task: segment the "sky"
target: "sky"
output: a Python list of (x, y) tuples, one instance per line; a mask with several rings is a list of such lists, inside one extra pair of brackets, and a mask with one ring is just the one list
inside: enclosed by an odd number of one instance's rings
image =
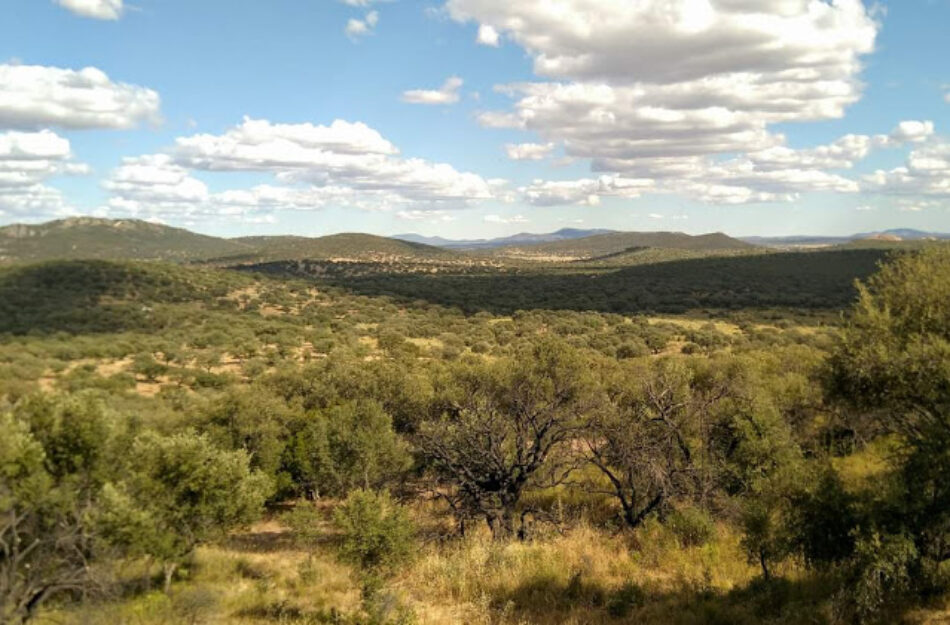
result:
[(391, 234), (414, 232), (451, 238), (482, 238), (571, 227), (728, 233), (734, 235), (841, 235), (903, 227), (950, 233), (950, 0), (428, 0), (1, 0), (0, 21), (0, 224), (38, 222), (78, 215), (151, 220), (214, 235), (282, 234), (319, 235), (349, 231)]

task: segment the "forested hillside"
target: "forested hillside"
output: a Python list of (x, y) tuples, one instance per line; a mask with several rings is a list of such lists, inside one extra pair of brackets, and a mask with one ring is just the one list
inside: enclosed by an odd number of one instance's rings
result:
[(240, 243), (224, 239), (196, 234), (186, 230), (138, 220), (113, 220), (82, 217), (54, 221), (37, 225), (16, 225), (0, 227), (0, 261), (33, 261), (59, 259), (151, 259), (185, 261), (246, 253), (249, 249)]
[(4, 622), (158, 623), (719, 623), (926, 622), (944, 615), (943, 542), (949, 508), (942, 477), (945, 473), (950, 254), (945, 246), (896, 256), (874, 274), (880, 252), (856, 251), (686, 260), (577, 275), (567, 264), (543, 273), (488, 274), (478, 269), (448, 277), (405, 274), (356, 275), (241, 271), (144, 262), (70, 261), (11, 266), (0, 271), (0, 509), (0, 574), (0, 613)]
[(720, 233), (714, 233), (694, 236), (676, 232), (613, 232), (575, 239), (541, 243), (528, 246), (520, 245), (503, 247), (493, 251), (494, 255), (520, 257), (561, 257), (567, 259), (592, 259), (619, 253), (637, 248), (651, 248), (710, 252), (754, 249), (753, 245)]

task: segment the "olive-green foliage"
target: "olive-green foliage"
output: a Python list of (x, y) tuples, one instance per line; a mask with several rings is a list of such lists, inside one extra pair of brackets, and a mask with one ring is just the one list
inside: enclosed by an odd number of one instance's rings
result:
[[(56, 528), (82, 528), (82, 554), (91, 558), (144, 554), (174, 566), (195, 546), (253, 518), (263, 499), (354, 494), (348, 506), (350, 561), (367, 567), (363, 581), (394, 569), (389, 538), (373, 538), (390, 530), (411, 546), (411, 532), (399, 532), (394, 502), (366, 490), (418, 486), (447, 498), (463, 523), (476, 515), (531, 538), (580, 518), (616, 529), (617, 506), (606, 477), (585, 462), (586, 443), (605, 442), (605, 436), (583, 436), (597, 420), (610, 420), (629, 455), (630, 483), (664, 502), (654, 509), (681, 545), (709, 544), (704, 557), (724, 546), (711, 530), (730, 536), (736, 522), (745, 529), (744, 547), (772, 580), (736, 592), (735, 604), (788, 616), (796, 602), (783, 594), (801, 578), (861, 601), (839, 601), (846, 618), (871, 618), (876, 609), (939, 591), (946, 576), (948, 436), (942, 432), (946, 363), (945, 252), (924, 250), (871, 280), (837, 347), (834, 308), (850, 298), (850, 281), (871, 271), (879, 251), (765, 254), (627, 266), (619, 256), (597, 264), (412, 269), (399, 264), (302, 262), (273, 268), (279, 277), (207, 268), (131, 262), (54, 263), (0, 268), (0, 423), (0, 468), (6, 486), (0, 499), (30, 515), (29, 532), (52, 538), (31, 571), (73, 570)], [(871, 485), (846, 475), (837, 462), (882, 433), (894, 441)], [(617, 615), (650, 609), (654, 592), (646, 586), (602, 594)], [(837, 405), (824, 404), (817, 373), (830, 349), (834, 353), (827, 386)], [(658, 319), (629, 312), (690, 309), (690, 316)], [(383, 591), (364, 594), (365, 612), (372, 621), (372, 601), (386, 601)], [(66, 398), (35, 397), (41, 387), (70, 393)], [(737, 622), (721, 611), (694, 622)], [(709, 608), (715, 601), (694, 602), (695, 592), (683, 588), (684, 602)], [(812, 573), (778, 579), (805, 561)], [(299, 505), (300, 520), (321, 505)], [(301, 271), (306, 281), (287, 279), (286, 271)], [(476, 469), (471, 480), (451, 467)]]
[(707, 512), (695, 507), (683, 507), (676, 509), (667, 516), (666, 523), (683, 547), (692, 547), (706, 545), (715, 535), (715, 525), (713, 519)]
[(315, 494), (344, 495), (355, 488), (374, 489), (397, 483), (410, 466), (411, 460), (406, 442), (393, 431), (391, 419), (376, 400), (349, 401), (325, 410), (311, 413), (301, 421), (300, 429), (295, 433), (288, 461), (292, 473), (301, 484)]
[(176, 562), (189, 555), (197, 545), (212, 538), (220, 536), (229, 529), (256, 519), (272, 486), (264, 474), (251, 470), (248, 455), (242, 451), (228, 451), (217, 448), (204, 436), (184, 432), (165, 437), (151, 432), (145, 432), (134, 440), (130, 453), (135, 460), (127, 480), (113, 486), (107, 491), (108, 505), (103, 515), (114, 536), (134, 552), (150, 555), (164, 562)]
[(249, 456), (251, 468), (262, 471), (274, 481), (278, 491), (286, 490), (290, 479), (282, 465), (282, 460), (290, 433), (291, 422), (300, 413), (264, 388), (253, 387), (229, 387), (199, 412), (193, 422), (215, 442), (225, 449), (242, 450)]
[(515, 357), (486, 363), (476, 360), (461, 363), (451, 369), (437, 398), (438, 410), (433, 410), (434, 417), (424, 423), (417, 438), (419, 447), (446, 486), (458, 499), (458, 510), (468, 514), (474, 513), (486, 519), (496, 538), (508, 538), (514, 534), (516, 513), (525, 492), (544, 483), (556, 484), (566, 478), (571, 462), (563, 452), (584, 426), (585, 420), (596, 408), (601, 396), (589, 363), (582, 355), (559, 340), (547, 339), (521, 345)]
[(352, 492), (334, 513), (334, 522), (343, 535), (339, 553), (342, 559), (359, 567), (362, 571), (373, 574), (384, 574), (393, 572), (409, 560), (413, 549), (413, 529), (405, 510), (385, 491), (378, 492), (359, 489)]
[(854, 598), (852, 609), (864, 619), (896, 601), (906, 591), (928, 592), (946, 582), (936, 573), (945, 560), (950, 539), (950, 489), (945, 478), (950, 466), (950, 305), (950, 248), (937, 246), (894, 258), (864, 285), (859, 285), (860, 297), (828, 365), (828, 396), (857, 419), (869, 415), (877, 430), (898, 437), (900, 449), (888, 471), (864, 492), (849, 492), (834, 473), (826, 471), (816, 487), (796, 497), (792, 514), (793, 542), (808, 561), (818, 565), (842, 562), (851, 571), (846, 592)]
[(23, 334), (61, 331), (71, 333), (89, 333), (141, 329), (155, 329), (174, 324), (177, 320), (168, 314), (168, 304), (208, 300), (224, 294), (230, 286), (246, 282), (241, 276), (203, 270), (186, 271), (170, 265), (103, 261), (54, 261), (41, 264), (0, 268), (0, 333)]
[(950, 404), (950, 305), (950, 246), (935, 246), (916, 253), (903, 255), (886, 264), (864, 284), (859, 284), (859, 298), (831, 362), (831, 391), (837, 397), (865, 409), (892, 411), (885, 419), (885, 427), (898, 430), (906, 423), (905, 434), (912, 434), (916, 427), (927, 427), (926, 418), (914, 412), (926, 412), (939, 422)]
[(90, 564), (106, 553), (107, 544), (100, 539), (96, 518), (103, 481), (115, 467), (114, 445), (119, 429), (98, 401), (88, 395), (70, 398), (30, 397), (22, 400), (10, 411), (0, 411), (0, 622), (15, 623), (28, 621), (46, 600), (67, 591), (82, 591), (92, 585)]
[(593, 310), (631, 314), (654, 311), (677, 313), (707, 307), (727, 309), (785, 307), (815, 309), (847, 306), (854, 294), (853, 280), (869, 276), (885, 252), (877, 249), (717, 256), (649, 263), (637, 266), (581, 266), (553, 267), (529, 265), (498, 268), (448, 267), (434, 275), (423, 271), (399, 273), (383, 265), (323, 262), (303, 263), (279, 261), (251, 268), (255, 270), (288, 275), (311, 275), (324, 282), (363, 294), (397, 296), (409, 302), (421, 299), (470, 312), (489, 311), (498, 314), (511, 314), (519, 310)]

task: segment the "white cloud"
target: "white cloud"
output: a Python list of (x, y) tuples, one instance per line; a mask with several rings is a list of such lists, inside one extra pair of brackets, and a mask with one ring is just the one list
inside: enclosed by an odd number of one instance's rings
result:
[(90, 128), (129, 128), (143, 122), (159, 122), (160, 97), (155, 91), (139, 86), (114, 82), (101, 70), (91, 67), (75, 70), (43, 66), (0, 64), (0, 127), (15, 128), (32, 128), (46, 126), (58, 126), (71, 129)]
[(457, 103), (459, 100), (459, 95), (458, 91), (463, 84), (463, 80), (455, 75), (447, 79), (439, 89), (435, 90), (421, 90), (423, 89), (409, 90), (402, 93), (402, 100), (405, 102), (419, 104), (433, 104), (440, 105)]
[(355, 41), (364, 36), (372, 34), (379, 20), (379, 15), (377, 11), (369, 11), (362, 20), (354, 18), (349, 19), (344, 29), (345, 34), (351, 39)]
[(890, 170), (878, 170), (864, 178), (866, 190), (898, 195), (925, 196), (934, 196), (945, 199), (950, 199), (950, 141), (944, 138), (935, 138), (915, 147), (909, 154), (904, 165)]
[(944, 95), (944, 101), (949, 104), (950, 104), (950, 92), (949, 92)]
[(421, 159), (399, 157), (397, 148), (366, 124), (336, 120), (329, 126), (315, 126), (311, 124), (273, 124), (266, 120), (245, 119), (242, 124), (221, 135), (203, 134), (177, 139), (174, 152), (178, 163), (194, 168), (215, 171), (270, 171), (283, 183), (307, 183), (323, 186), (339, 185), (360, 191), (365, 197), (374, 196), (384, 203), (438, 202), (458, 205), (473, 200), (492, 198), (493, 194), (490, 184), (476, 174), (459, 172), (448, 164), (432, 163)]
[(636, 179), (613, 176), (602, 176), (596, 179), (588, 178), (565, 181), (553, 181), (535, 180), (530, 185), (520, 188), (519, 191), (527, 202), (535, 206), (580, 205), (594, 206), (599, 204), (602, 196), (629, 198), (639, 197), (643, 193), (654, 189), (654, 181), (647, 179)]
[(69, 211), (69, 206), (60, 191), (45, 184), (46, 180), (54, 175), (88, 173), (88, 166), (73, 162), (69, 141), (48, 130), (38, 132), (12, 132), (0, 133), (0, 215), (9, 215), (31, 217), (58, 215)]
[(399, 211), (396, 213), (396, 217), (403, 220), (411, 221), (435, 223), (441, 223), (453, 221), (456, 218), (444, 210), (422, 210), (414, 209)]
[(555, 148), (555, 144), (551, 143), (544, 144), (530, 143), (524, 143), (520, 144), (506, 144), (505, 148), (508, 158), (515, 160), (541, 160), (549, 156)]
[(500, 35), (494, 27), (486, 24), (481, 24), (478, 29), (476, 40), (477, 44), (493, 47), (498, 47), (500, 42)]
[(179, 164), (168, 154), (152, 154), (124, 159), (102, 185), (113, 194), (104, 210), (111, 216), (149, 217), (163, 219), (234, 218), (251, 224), (270, 218), (273, 212), (281, 210), (316, 210), (331, 204), (349, 205), (354, 199), (353, 189), (330, 186), (291, 187), (262, 184), (246, 189), (234, 189), (212, 194), (205, 183), (195, 178), (187, 168)]
[(280, 124), (245, 117), (242, 123), (221, 135), (201, 134), (176, 139), (175, 153), (181, 162), (197, 169), (220, 170), (286, 170), (317, 167), (342, 170), (351, 167), (358, 167), (367, 161), (397, 154), (399, 150), (375, 130), (360, 122), (353, 123), (337, 119), (327, 126), (306, 123), (296, 124)]
[(869, 205), (858, 205), (860, 206), (856, 206), (854, 210), (857, 211), (862, 212), (866, 212), (874, 210), (874, 207)]
[(122, 16), (123, 10), (123, 0), (54, 0), (61, 6), (74, 13), (83, 17), (105, 20), (117, 20)]
[(506, 217), (498, 214), (491, 214), (484, 216), (483, 221), (487, 223), (496, 224), (522, 224), (529, 223), (529, 220), (522, 215), (515, 215)]
[[(689, 174), (679, 187), (709, 200), (730, 202), (788, 200), (799, 190), (828, 189), (854, 190), (855, 184), (822, 168), (847, 168), (875, 144), (876, 139), (856, 135), (810, 151), (786, 148), (784, 137), (769, 130), (776, 123), (838, 118), (861, 96), (861, 57), (873, 51), (878, 25), (860, 0), (773, 0), (754, 2), (747, 0), (557, 0), (448, 0), (446, 9), (456, 21), (474, 20), (517, 42), (533, 57), (535, 73), (552, 80), (500, 86), (496, 89), (515, 98), (510, 110), (484, 112), (479, 119), (485, 126), (530, 130), (547, 142), (564, 144), (566, 156), (590, 160), (593, 170), (614, 176), (674, 178), (677, 171)], [(737, 154), (735, 162), (724, 168), (717, 158)], [(704, 178), (700, 173), (711, 165), (721, 168), (714, 176)], [(904, 131), (893, 140), (911, 140)], [(743, 186), (753, 181), (762, 188)]]
[(449, 0), (446, 5), (450, 15), (460, 21), (473, 19), (508, 34), (534, 57), (536, 74), (585, 80), (680, 82), (733, 73), (754, 72), (767, 79), (776, 74), (795, 72), (798, 79), (849, 79), (856, 69), (857, 56), (872, 51), (877, 27), (860, 0), (837, 0), (831, 3), (802, 0), (730, 0), (715, 2), (708, 0), (596, 0), (519, 0)]
[(895, 143), (899, 144), (910, 143), (920, 143), (925, 141), (934, 134), (934, 125), (932, 121), (923, 121), (909, 120), (900, 122), (896, 128), (889, 134), (889, 139)]
[[(396, 147), (368, 125), (337, 120), (328, 125), (280, 124), (246, 118), (241, 124), (220, 135), (202, 134), (179, 138), (169, 153), (126, 158), (103, 185), (113, 194), (108, 207), (114, 212), (141, 216), (147, 214), (163, 217), (229, 215), (247, 219), (254, 215), (281, 210), (315, 210), (331, 205), (369, 210), (399, 210), (401, 216), (424, 215), (431, 219), (448, 209), (457, 208), (481, 200), (499, 197), (507, 183), (496, 180), (488, 181), (475, 174), (460, 172), (449, 165), (400, 156)], [(214, 172), (263, 172), (272, 174), (277, 184), (213, 193), (192, 173), (196, 170)]]

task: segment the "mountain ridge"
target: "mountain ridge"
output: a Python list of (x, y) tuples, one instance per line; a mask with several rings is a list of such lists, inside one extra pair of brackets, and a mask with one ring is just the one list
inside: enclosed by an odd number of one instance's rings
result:
[(757, 247), (772, 248), (816, 247), (854, 245), (900, 245), (905, 242), (939, 239), (950, 239), (950, 235), (904, 228), (842, 237), (817, 237), (811, 236), (734, 238), (720, 232), (695, 235), (678, 232), (626, 232), (604, 229), (563, 228), (555, 232), (538, 234), (525, 232), (494, 239), (455, 240), (417, 235), (381, 236), (363, 233), (342, 233), (318, 237), (287, 235), (261, 235), (227, 238), (195, 233), (189, 230), (136, 219), (111, 219), (92, 217), (72, 217), (39, 224), (16, 224), (0, 227), (0, 261), (30, 261), (84, 259), (130, 259), (245, 264), (282, 260), (311, 260), (369, 262), (420, 262), (471, 261), (479, 259), (578, 260), (617, 256), (636, 250), (652, 248), (706, 253), (751, 251)]
[(391, 238), (441, 247), (460, 249), (487, 249), (517, 244), (541, 243), (581, 238), (614, 232), (618, 231), (607, 229), (587, 229), (564, 228), (550, 233), (535, 233), (523, 232), (508, 236), (488, 239), (447, 239), (439, 236), (429, 237), (413, 233), (391, 235)]

